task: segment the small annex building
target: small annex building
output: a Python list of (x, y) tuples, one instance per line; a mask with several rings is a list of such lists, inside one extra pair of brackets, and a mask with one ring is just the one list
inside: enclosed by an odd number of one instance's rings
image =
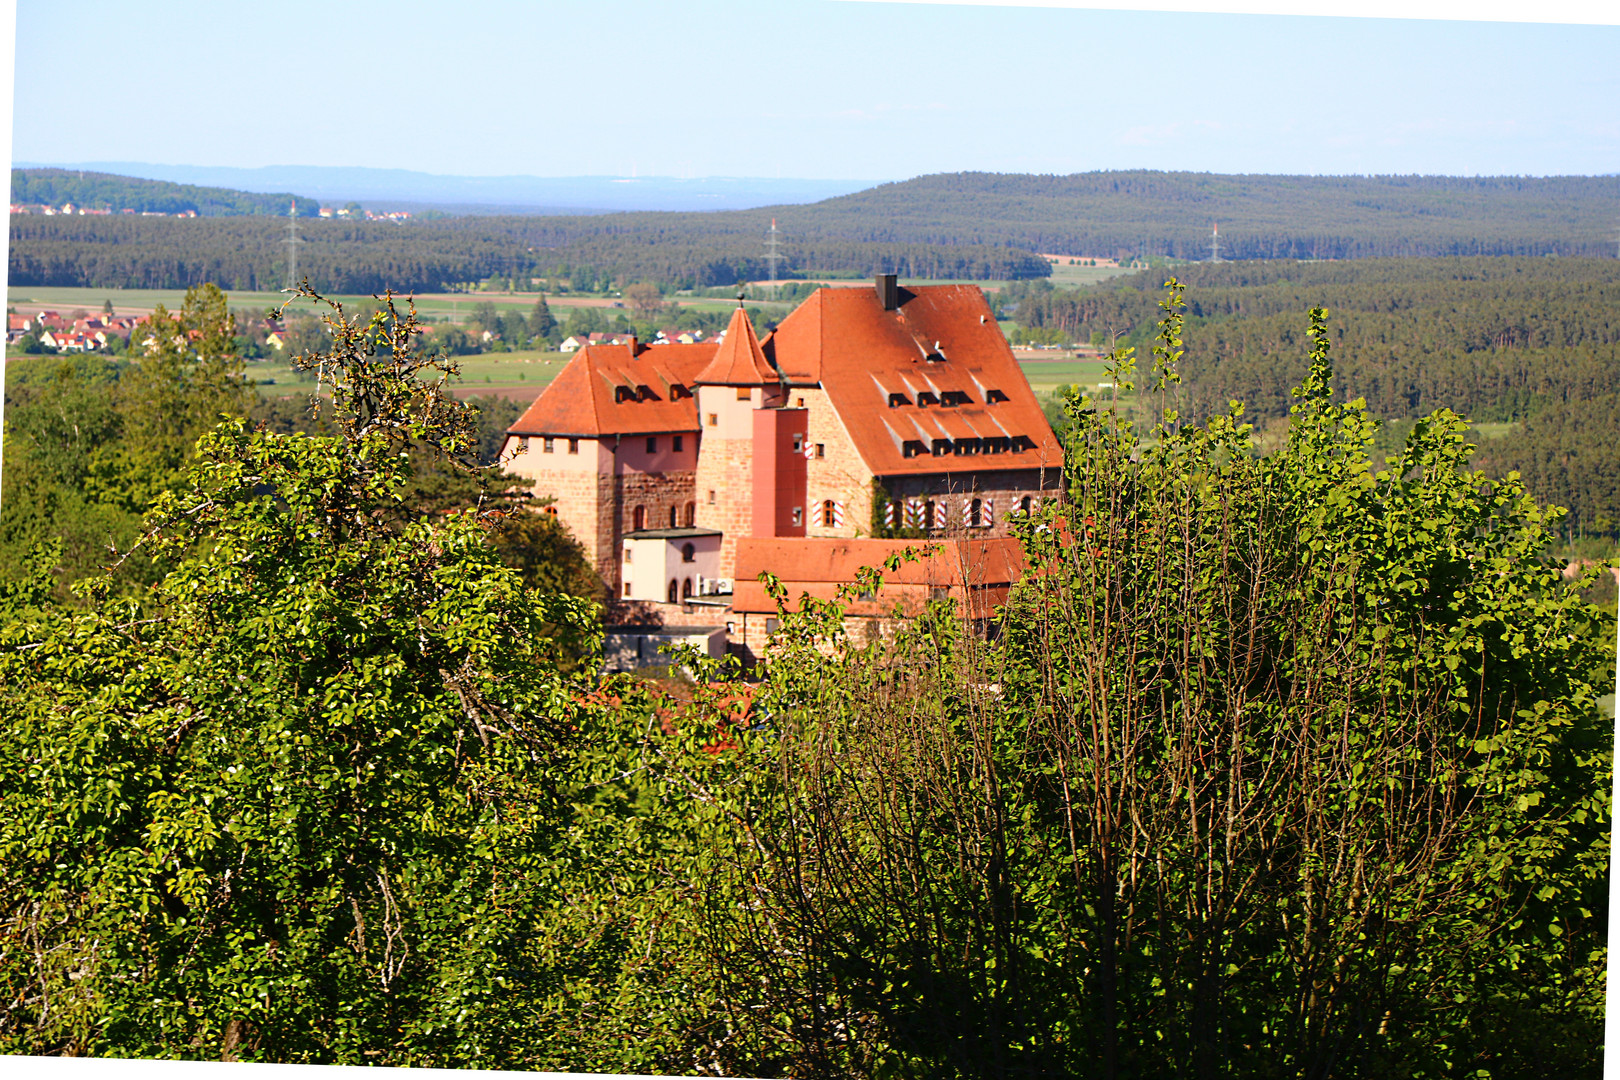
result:
[(895, 536), (977, 542), (954, 546), (959, 601), (990, 595), (962, 583), (993, 578), (1004, 591), (1013, 562), (997, 541), (1011, 537), (1009, 516), (1058, 491), (1063, 454), (981, 290), (971, 285), (900, 286), (894, 275), (877, 275), (872, 288), (824, 288), (816, 291), (762, 340), (740, 304), (722, 337), (702, 343), (583, 344), (551, 384), (507, 431), (508, 471), (527, 478), (586, 549), (615, 600), (608, 622), (642, 625), (726, 625), (732, 646), (757, 654), (760, 637), (747, 631), (734, 604), (757, 616), (753, 579), (764, 568), (787, 581), (823, 581), (824, 575), (882, 561)]

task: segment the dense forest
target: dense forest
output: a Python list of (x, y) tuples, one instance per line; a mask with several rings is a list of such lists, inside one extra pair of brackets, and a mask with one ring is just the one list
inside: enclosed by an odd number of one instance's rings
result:
[[(314, 219), (300, 224), (299, 273), (321, 289), (342, 293), (436, 291), (494, 276), (560, 278), (583, 290), (649, 280), (671, 289), (728, 285), (765, 276), (766, 266), (758, 236), (733, 233), (667, 236), (631, 230), (588, 237), (543, 224), (554, 219), (470, 217), (429, 222), (394, 223)], [(209, 282), (230, 289), (276, 289), (287, 283), (287, 225), (270, 218), (12, 217), (10, 264), (11, 284), (111, 288), (181, 288)], [(986, 245), (861, 242), (831, 238), (798, 246), (790, 263), (800, 274), (856, 276), (883, 269), (911, 278), (1011, 279), (1048, 274), (1049, 264), (1032, 253)]]
[(86, 209), (174, 214), (190, 211), (204, 217), (251, 215), (285, 215), (294, 204), (300, 216), (313, 216), (320, 205), (314, 200), (287, 193), (261, 194), (229, 189), (182, 184), (103, 173), (50, 168), (11, 170), (11, 200), (13, 204), (61, 206), (68, 203)]
[[(1234, 263), (1185, 267), (1179, 275), (1189, 286), (1182, 408), (1196, 418), (1224, 413), (1230, 398), (1244, 400), (1247, 418), (1261, 425), (1287, 418), (1298, 373), (1302, 307), (1319, 303), (1329, 310), (1328, 323), (1339, 357), (1340, 392), (1347, 398), (1365, 398), (1373, 415), (1406, 421), (1445, 406), (1478, 421), (1514, 423), (1510, 435), (1481, 441), (1480, 463), (1495, 472), (1519, 469), (1538, 498), (1572, 508), (1565, 526), (1572, 534), (1614, 535), (1620, 520), (1620, 260), (1542, 257)], [(1002, 301), (1025, 328), (1058, 328), (1069, 340), (1139, 344), (1153, 333), (1163, 275), (1149, 272), (1119, 278), (1087, 290), (1055, 290), (1046, 282), (1012, 286)]]
[[(298, 264), (318, 287), (335, 291), (428, 290), (496, 275), (568, 279), (577, 289), (649, 280), (669, 289), (727, 285), (768, 275), (763, 242), (773, 217), (784, 233), (782, 271), (792, 276), (861, 275), (884, 269), (912, 278), (1018, 280), (1048, 276), (1050, 266), (1032, 252), (1117, 256), (1207, 257), (1211, 225), (1220, 223), (1223, 257), (1241, 259), (1356, 259), (1386, 256), (1528, 255), (1601, 256), (1614, 252), (1613, 222), (1620, 213), (1620, 178), (1283, 177), (1113, 171), (1069, 176), (966, 174), (926, 176), (812, 204), (733, 212), (463, 217), (403, 224), (313, 221), (306, 225)], [(285, 229), (270, 221), (124, 221), (14, 218), (10, 278), (18, 284), (112, 287), (180, 287), (211, 281), (229, 288), (279, 287), (285, 279)]]
[(795, 214), (781, 210), (783, 228), (835, 231), (854, 239), (1005, 244), (1042, 252), (1110, 256), (1164, 255), (1195, 260), (1209, 257), (1211, 226), (1219, 223), (1222, 258), (1356, 259), (1383, 256), (1498, 254), (1614, 255), (1614, 222), (1620, 214), (1620, 177), (1273, 176), (1141, 171), (1044, 176), (967, 173), (926, 176), (824, 201)]

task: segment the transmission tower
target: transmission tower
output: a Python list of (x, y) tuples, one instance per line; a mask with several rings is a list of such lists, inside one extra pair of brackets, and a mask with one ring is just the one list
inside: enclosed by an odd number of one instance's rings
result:
[(769, 276), (773, 296), (775, 295), (776, 289), (775, 283), (778, 275), (778, 266), (780, 258), (779, 243), (779, 234), (776, 220), (773, 216), (767, 238), (765, 255), (769, 269)]
[(297, 231), (296, 201), (290, 205), (289, 213), (288, 236), (284, 242), (288, 248), (288, 289), (296, 288), (298, 283), (297, 272), (297, 249), (299, 244), (303, 243)]
[(1213, 223), (1210, 246), (1212, 263), (1219, 263), (1221, 260), (1219, 256), (1218, 223)]

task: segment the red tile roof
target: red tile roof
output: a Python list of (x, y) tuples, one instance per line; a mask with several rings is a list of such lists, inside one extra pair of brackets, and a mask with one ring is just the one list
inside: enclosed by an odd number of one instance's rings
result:
[(779, 383), (780, 378), (763, 353), (753, 326), (741, 304), (733, 313), (721, 343), (712, 361), (699, 375), (698, 382), (711, 385), (754, 386)]
[(699, 419), (692, 391), (699, 372), (713, 359), (715, 344), (592, 345), (581, 348), (546, 389), (508, 430), (518, 435), (599, 436), (699, 432)]
[(896, 572), (883, 571), (884, 589), (873, 601), (852, 600), (847, 609), (852, 615), (884, 615), (892, 611), (897, 601), (907, 608), (917, 608), (941, 587), (960, 603), (966, 598), (973, 618), (988, 618), (1023, 574), (1026, 566), (1020, 542), (1015, 538), (981, 538), (942, 541), (808, 538), (744, 538), (738, 540), (732, 610), (738, 613), (775, 613), (777, 609), (757, 577), (766, 570), (777, 575), (788, 590), (789, 610), (798, 610), (801, 594), (831, 600), (838, 585), (853, 582), (860, 567), (881, 567), (885, 558), (909, 548), (934, 550), (921, 560), (902, 563)]
[(820, 289), (792, 312), (765, 342), (763, 350), (792, 384), (821, 384), (868, 466), (879, 476), (1062, 466), (1062, 451), (980, 288), (970, 285), (931, 285), (900, 288), (898, 309), (885, 312), (874, 288)]

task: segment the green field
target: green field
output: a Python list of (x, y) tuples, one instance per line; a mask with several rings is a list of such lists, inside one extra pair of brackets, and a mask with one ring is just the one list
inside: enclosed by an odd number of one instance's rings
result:
[[(184, 290), (136, 290), (25, 286), (8, 289), (8, 308), (19, 304), (44, 306), (68, 314), (78, 310), (98, 313), (109, 299), (120, 314), (146, 313), (160, 303), (174, 311), (183, 303)], [(541, 294), (535, 293), (477, 293), (433, 294), (416, 297), (416, 309), (427, 321), (461, 323), (470, 315), (474, 306), (487, 302), (502, 310), (516, 310), (527, 314)], [(287, 300), (287, 295), (276, 292), (226, 291), (230, 308), (239, 313), (258, 316)], [(581, 305), (603, 307), (603, 300), (614, 301), (610, 296), (571, 294), (562, 296), (546, 295), (547, 302), (557, 319), (565, 319), (569, 308)], [(724, 314), (735, 306), (735, 299), (707, 298), (673, 298), (681, 307)], [(795, 305), (783, 302), (749, 299), (749, 307), (761, 309), (779, 319)], [(330, 298), (347, 306), (372, 300), (371, 296), (335, 295)], [(604, 307), (604, 314), (630, 313), (628, 309)], [(301, 301), (291, 310), (314, 310), (307, 301)]]
[(1094, 392), (1098, 383), (1107, 379), (1104, 361), (1099, 359), (1020, 361), (1019, 365), (1034, 390), (1039, 393), (1047, 392), (1074, 384), (1081, 384)]
[[(457, 357), (461, 378), (457, 386), (473, 393), (496, 392), (503, 388), (542, 389), (552, 381), (570, 357), (565, 354), (551, 352), (523, 351)], [(247, 363), (247, 377), (258, 384), (259, 392), (266, 396), (280, 396), (313, 390), (316, 382), (307, 373), (296, 373), (288, 362), (281, 360), (263, 360)]]
[(1095, 284), (1121, 275), (1136, 272), (1118, 267), (1095, 267), (1061, 264), (1053, 266), (1050, 280), (1054, 287), (1071, 288)]

